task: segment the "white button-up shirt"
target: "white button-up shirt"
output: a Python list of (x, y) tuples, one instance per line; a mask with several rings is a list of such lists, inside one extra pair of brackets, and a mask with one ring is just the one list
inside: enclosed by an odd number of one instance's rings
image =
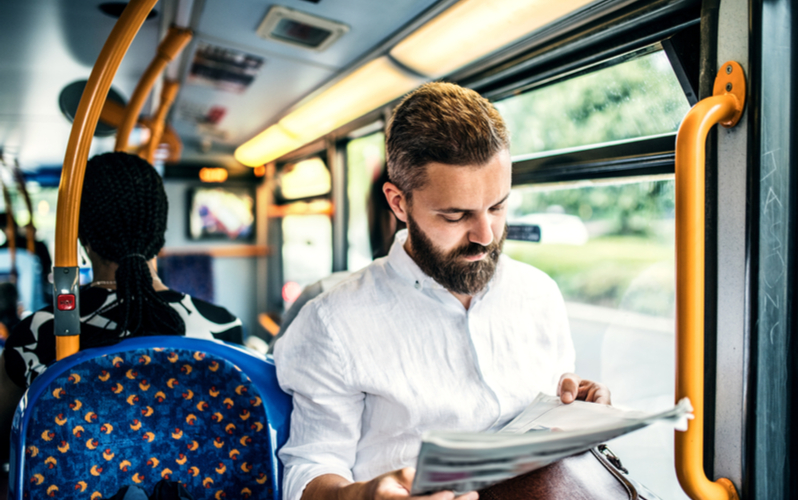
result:
[(429, 430), (486, 431), (504, 425), (530, 403), (540, 391), (554, 394), (561, 373), (574, 371), (574, 350), (563, 300), (555, 282), (539, 270), (501, 255), (494, 277), (482, 292), (473, 297), (469, 308), (423, 272), (402, 248), (408, 234), (404, 231), (397, 236), (389, 254), (308, 303), (276, 345), (274, 354), (279, 384), (294, 397), (289, 441), (278, 453), (284, 465), (284, 499), (298, 500), (309, 481), (329, 472), (354, 481), (368, 480), (389, 471), (415, 465), (422, 433)]

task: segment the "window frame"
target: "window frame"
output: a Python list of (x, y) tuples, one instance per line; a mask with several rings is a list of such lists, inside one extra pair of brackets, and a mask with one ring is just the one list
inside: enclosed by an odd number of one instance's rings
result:
[[(695, 51), (700, 35), (700, 2), (693, 0), (657, 0), (643, 4), (632, 4), (571, 30), (563, 30), (554, 35), (545, 33), (535, 34), (452, 76), (452, 80), (477, 91), (494, 102), (542, 86), (571, 78), (663, 48), (691, 106), (695, 104), (699, 93), (699, 60)], [(561, 182), (590, 179), (674, 173), (675, 133), (616, 143), (595, 145), (567, 151), (556, 151), (526, 158), (513, 158), (512, 185), (540, 182)]]
[(551, 154), (533, 155), (528, 158), (514, 159), (512, 169), (512, 185), (539, 183), (564, 182), (605, 178), (640, 176), (674, 173), (675, 155), (675, 134), (666, 134), (658, 136), (592, 147), (558, 151)]

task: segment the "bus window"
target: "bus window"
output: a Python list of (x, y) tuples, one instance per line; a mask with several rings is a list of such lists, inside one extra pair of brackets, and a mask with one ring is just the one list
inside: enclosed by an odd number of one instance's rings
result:
[(331, 274), (332, 266), (332, 229), (331, 218), (327, 215), (286, 215), (282, 221), (283, 244), (282, 248), (283, 270), (283, 297), (287, 307), (296, 299), (303, 287), (313, 283)]
[[(54, 252), (56, 212), (58, 189), (54, 187), (42, 187), (38, 182), (28, 181), (25, 186), (31, 201), (32, 213), (28, 209), (18, 186), (9, 187), (9, 192), (14, 219), (17, 226), (17, 250), (25, 250), (26, 225), (30, 222), (32, 214), (35, 232), (34, 251), (40, 266), (40, 272), (42, 299), (33, 299), (31, 295), (35, 291), (21, 284), (24, 297), (23, 301), (27, 310), (34, 310), (47, 304), (52, 301), (52, 258)], [(0, 235), (0, 246), (6, 245), (7, 241), (6, 230), (1, 230)], [(0, 200), (3, 214), (8, 210), (3, 200)], [(5, 229), (6, 221), (4, 216), (0, 223)], [(85, 279), (85, 271), (82, 271), (81, 280)]]
[(519, 156), (607, 143), (674, 133), (690, 107), (686, 97), (664, 51), (650, 48), (644, 54), (632, 58), (623, 57), (621, 62), (598, 69), (589, 67), (589, 73), (566, 76), (568, 80), (549, 82), (544, 86), (494, 103), (506, 122), (511, 135), (511, 153), (517, 160)]
[(314, 157), (292, 164), (285, 165), (279, 174), (278, 181), (280, 188), (280, 197), (284, 200), (293, 200), (328, 195), (331, 190), (331, 175), (322, 159)]
[[(664, 50), (659, 44), (514, 91), (514, 95), (494, 103), (509, 127), (516, 182), (509, 203), (509, 224), (536, 225), (540, 227), (540, 243), (507, 241), (506, 254), (543, 270), (557, 282), (565, 298), (576, 352), (576, 372), (583, 377), (603, 382), (611, 388), (613, 405), (653, 411), (674, 405), (675, 356), (674, 179), (674, 166), (669, 152), (661, 166), (614, 178), (613, 173), (621, 158), (634, 156), (647, 148), (674, 144), (674, 134), (691, 106)], [(673, 429), (653, 427), (609, 443), (635, 478), (664, 498), (685, 498), (673, 469)], [(599, 174), (605, 166), (615, 166)]]
[(274, 244), (280, 246), (281, 252), (280, 260), (282, 280), (271, 286), (280, 287), (280, 291), (273, 289), (273, 294), (282, 298), (284, 308), (288, 308), (300, 294), (303, 288), (331, 274), (332, 268), (332, 235), (331, 174), (325, 162), (318, 156), (312, 156), (300, 161), (283, 165), (276, 176), (275, 204), (268, 209), (270, 216), (280, 223), (280, 236)]
[[(674, 183), (672, 175), (571, 184), (521, 186), (513, 188), (509, 203), (509, 224), (537, 224), (541, 230), (540, 243), (507, 241), (504, 251), (513, 258), (530, 264), (546, 272), (557, 282), (566, 302), (576, 353), (576, 374), (605, 383), (612, 390), (612, 402), (616, 406), (655, 411), (674, 405), (674, 308), (675, 304), (674, 233)], [(664, 498), (684, 498), (674, 473), (672, 439), (673, 430), (665, 426), (648, 428), (611, 442), (609, 446), (619, 456), (634, 478)]]
[(383, 132), (378, 132), (350, 141), (347, 145), (347, 175), (348, 217), (347, 234), (348, 244), (347, 266), (349, 270), (358, 270), (372, 262), (373, 253), (370, 242), (368, 215), (369, 198), (372, 185), (381, 174), (384, 168), (385, 158), (384, 141), (385, 137)]

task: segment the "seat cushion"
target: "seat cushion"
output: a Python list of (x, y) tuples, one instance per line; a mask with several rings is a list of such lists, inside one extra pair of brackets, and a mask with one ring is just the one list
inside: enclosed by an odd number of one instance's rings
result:
[(166, 478), (183, 483), (195, 498), (274, 498), (269, 478), (271, 456), (266, 416), (261, 396), (249, 379), (233, 364), (219, 357), (181, 349), (140, 349), (95, 358), (79, 364), (52, 383), (34, 409), (26, 439), (25, 498), (40, 498), (48, 496), (95, 499), (111, 496), (125, 484), (138, 484), (149, 491), (159, 480)]

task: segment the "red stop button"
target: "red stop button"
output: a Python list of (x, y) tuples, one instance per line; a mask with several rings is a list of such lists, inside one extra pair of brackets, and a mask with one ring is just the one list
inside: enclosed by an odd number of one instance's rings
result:
[(75, 309), (75, 295), (71, 294), (62, 294), (57, 296), (57, 306), (58, 310), (63, 311), (70, 311)]

